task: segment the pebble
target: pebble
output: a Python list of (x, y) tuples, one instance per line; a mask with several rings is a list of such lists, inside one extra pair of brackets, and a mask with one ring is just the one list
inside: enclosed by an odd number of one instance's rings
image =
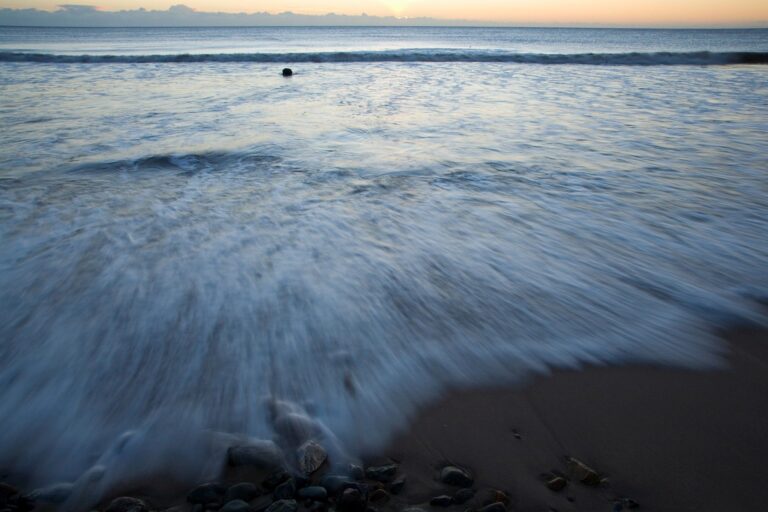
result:
[(440, 476), (441, 481), (446, 484), (461, 487), (471, 487), (474, 481), (470, 474), (465, 470), (455, 466), (447, 466), (442, 469)]
[(373, 480), (386, 483), (387, 482), (391, 482), (394, 478), (398, 470), (398, 466), (395, 464), (390, 464), (386, 465), (366, 468), (366, 477)]
[(447, 507), (451, 506), (454, 502), (453, 497), (446, 495), (442, 495), (433, 498), (429, 501), (431, 506), (443, 507)]
[(546, 481), (546, 486), (551, 490), (557, 492), (563, 490), (567, 485), (567, 481), (564, 477), (556, 476)]
[(149, 510), (148, 506), (140, 499), (129, 497), (120, 497), (111, 501), (105, 510), (105, 512), (148, 512)]
[(454, 502), (458, 504), (463, 504), (472, 499), (475, 494), (475, 490), (468, 488), (462, 488), (455, 493), (453, 497)]
[(221, 502), (222, 498), (225, 493), (226, 489), (218, 483), (207, 483), (199, 486), (192, 490), (187, 496), (187, 501), (193, 504), (204, 504), (202, 505)]
[(328, 457), (326, 450), (319, 444), (313, 441), (308, 441), (301, 446), (297, 451), (299, 466), (302, 472), (306, 475), (310, 475), (317, 471), (326, 461)]
[(262, 482), (262, 486), (267, 490), (271, 491), (290, 478), (290, 474), (284, 470), (280, 470), (275, 472), (271, 474)]
[(226, 503), (235, 500), (242, 500), (248, 502), (261, 495), (262, 493), (258, 487), (252, 483), (248, 482), (243, 482), (232, 486), (226, 491), (223, 501)]
[(229, 448), (227, 452), (228, 458), (228, 463), (232, 466), (247, 466), (268, 471), (272, 470), (281, 469), (284, 465), (284, 459), (282, 450), (273, 442), (268, 440), (255, 440), (246, 445), (234, 446)]
[(593, 469), (577, 459), (573, 458), (568, 458), (567, 463), (570, 472), (573, 478), (580, 481), (586, 485), (595, 486), (600, 485), (601, 482), (599, 474)]
[(344, 485), (350, 483), (349, 479), (345, 476), (339, 475), (328, 475), (321, 479), (320, 484), (323, 487), (327, 490), (329, 494), (334, 495), (341, 491), (343, 489)]
[(237, 499), (227, 502), (220, 510), (220, 512), (251, 512), (252, 510), (248, 503), (242, 500)]
[(318, 501), (325, 501), (328, 496), (327, 490), (321, 486), (311, 486), (300, 489), (298, 492), (298, 496), (303, 499), (308, 499)]
[(295, 512), (298, 508), (298, 503), (294, 500), (278, 500), (271, 504), (266, 510), (266, 512)]

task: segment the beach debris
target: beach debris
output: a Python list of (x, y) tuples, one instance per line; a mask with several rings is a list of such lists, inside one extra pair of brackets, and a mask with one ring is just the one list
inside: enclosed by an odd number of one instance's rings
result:
[(447, 507), (451, 506), (454, 502), (453, 497), (446, 495), (441, 495), (435, 497), (430, 500), (430, 505), (438, 507)]
[(273, 497), (277, 500), (285, 500), (293, 498), (295, 496), (297, 489), (296, 483), (293, 478), (289, 478), (276, 487), (273, 493)]
[(577, 459), (570, 457), (567, 460), (567, 465), (572, 478), (590, 486), (595, 486), (600, 485), (601, 479), (598, 473), (593, 469)]
[(284, 68), (282, 71), (282, 76), (287, 77), (289, 77), (293, 75), (293, 73), (292, 69), (288, 68)]
[(257, 469), (270, 470), (280, 469), (284, 467), (284, 458), (282, 450), (272, 441), (268, 440), (253, 440), (247, 444), (230, 447), (227, 451), (228, 463), (232, 466), (249, 466)]
[(220, 503), (226, 491), (226, 489), (221, 485), (217, 483), (207, 483), (199, 486), (192, 490), (187, 496), (187, 502), (194, 504), (201, 504), (203, 505)]
[(327, 453), (321, 445), (314, 441), (306, 441), (297, 451), (298, 461), (301, 471), (306, 475), (310, 475), (317, 471), (326, 461), (328, 457)]
[(300, 489), (298, 492), (298, 496), (303, 499), (307, 499), (317, 501), (325, 501), (328, 496), (328, 492), (324, 487), (320, 486), (310, 486)]
[(394, 464), (390, 464), (386, 465), (366, 468), (366, 477), (369, 479), (384, 483), (391, 482), (394, 478), (398, 470), (398, 465)]
[(366, 500), (362, 492), (356, 488), (350, 487), (343, 491), (337, 502), (337, 510), (341, 512), (363, 512), (366, 508)]
[(470, 500), (475, 496), (476, 492), (474, 489), (468, 488), (464, 488), (457, 490), (453, 497), (453, 501), (457, 504), (463, 504)]
[(501, 502), (495, 502), (479, 509), (479, 512), (506, 512), (506, 505)]
[(227, 503), (234, 500), (242, 500), (248, 502), (262, 495), (262, 491), (254, 484), (249, 482), (243, 482), (234, 485), (228, 488), (224, 496), (223, 501)]
[(267, 508), (265, 512), (295, 512), (298, 508), (298, 503), (294, 500), (279, 500), (274, 502)]
[(567, 486), (567, 480), (561, 476), (549, 475), (546, 480), (545, 484), (547, 488), (555, 492), (559, 492)]
[(111, 501), (105, 510), (105, 512), (149, 512), (149, 507), (142, 500), (131, 497), (120, 497)]
[(461, 487), (471, 487), (474, 482), (473, 478), (468, 471), (465, 470), (456, 466), (446, 466), (441, 470), (440, 479), (443, 483), (454, 486)]
[(220, 512), (251, 512), (252, 510), (249, 504), (245, 501), (237, 499), (227, 502), (220, 510)]
[(389, 487), (389, 492), (395, 495), (400, 494), (404, 488), (408, 479), (404, 476), (402, 476), (392, 481)]
[(371, 493), (369, 497), (369, 501), (376, 503), (385, 503), (389, 501), (391, 497), (387, 491), (383, 489), (376, 489)]

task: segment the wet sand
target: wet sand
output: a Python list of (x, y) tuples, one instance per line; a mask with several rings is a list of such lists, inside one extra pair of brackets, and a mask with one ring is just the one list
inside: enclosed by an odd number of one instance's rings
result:
[[(646, 511), (697, 511), (764, 510), (768, 503), (768, 332), (743, 328), (729, 334), (728, 366), (718, 370), (696, 371), (646, 366), (590, 368), (580, 371), (560, 371), (538, 378), (521, 389), (488, 389), (456, 392), (420, 413), (408, 431), (395, 438), (385, 453), (401, 463), (401, 471), (409, 476), (404, 501), (422, 503), (448, 490), (435, 480), (436, 467), (448, 462), (464, 465), (476, 474), (476, 487), (486, 490), (461, 510), (490, 501), (489, 489), (503, 490), (509, 498), (509, 509), (517, 511), (613, 510), (615, 498), (631, 497)], [(542, 473), (561, 471), (567, 475), (565, 456), (577, 457), (608, 480), (596, 488), (572, 481), (560, 493), (547, 489), (541, 478)]]

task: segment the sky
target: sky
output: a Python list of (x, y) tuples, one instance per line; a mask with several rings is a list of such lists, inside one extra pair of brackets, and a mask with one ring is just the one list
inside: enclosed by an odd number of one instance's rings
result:
[[(768, 0), (208, 0), (183, 0), (186, 5), (198, 11), (215, 12), (267, 12), (276, 13), (288, 11), (304, 14), (325, 14), (330, 13), (358, 15), (364, 12), (373, 16), (424, 17), (483, 21), (516, 24), (582, 24), (636, 26), (730, 26), (747, 25), (764, 26), (768, 20)], [(93, 2), (75, 1), (111, 11), (143, 8), (153, 10), (165, 10), (182, 0), (97, 0)], [(52, 0), (0, 0), (0, 8), (32, 8), (55, 11), (59, 2)]]

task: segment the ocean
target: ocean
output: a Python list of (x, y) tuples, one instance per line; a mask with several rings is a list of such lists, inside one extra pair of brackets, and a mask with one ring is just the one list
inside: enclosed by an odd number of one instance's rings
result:
[[(275, 399), (320, 427), (345, 458), (376, 450), (420, 408), (449, 388), (509, 385), (556, 368), (641, 362), (699, 368), (722, 366), (725, 348), (715, 332), (736, 323), (767, 323), (768, 265), (768, 30), (684, 30), (401, 28), (0, 29), (0, 467), (19, 472), (36, 485), (77, 481), (98, 465), (114, 480), (159, 468), (182, 474), (205, 467), (196, 448), (202, 432), (236, 433), (264, 439), (275, 435), (268, 410)], [(282, 78), (282, 67), (292, 67), (295, 76)]]

